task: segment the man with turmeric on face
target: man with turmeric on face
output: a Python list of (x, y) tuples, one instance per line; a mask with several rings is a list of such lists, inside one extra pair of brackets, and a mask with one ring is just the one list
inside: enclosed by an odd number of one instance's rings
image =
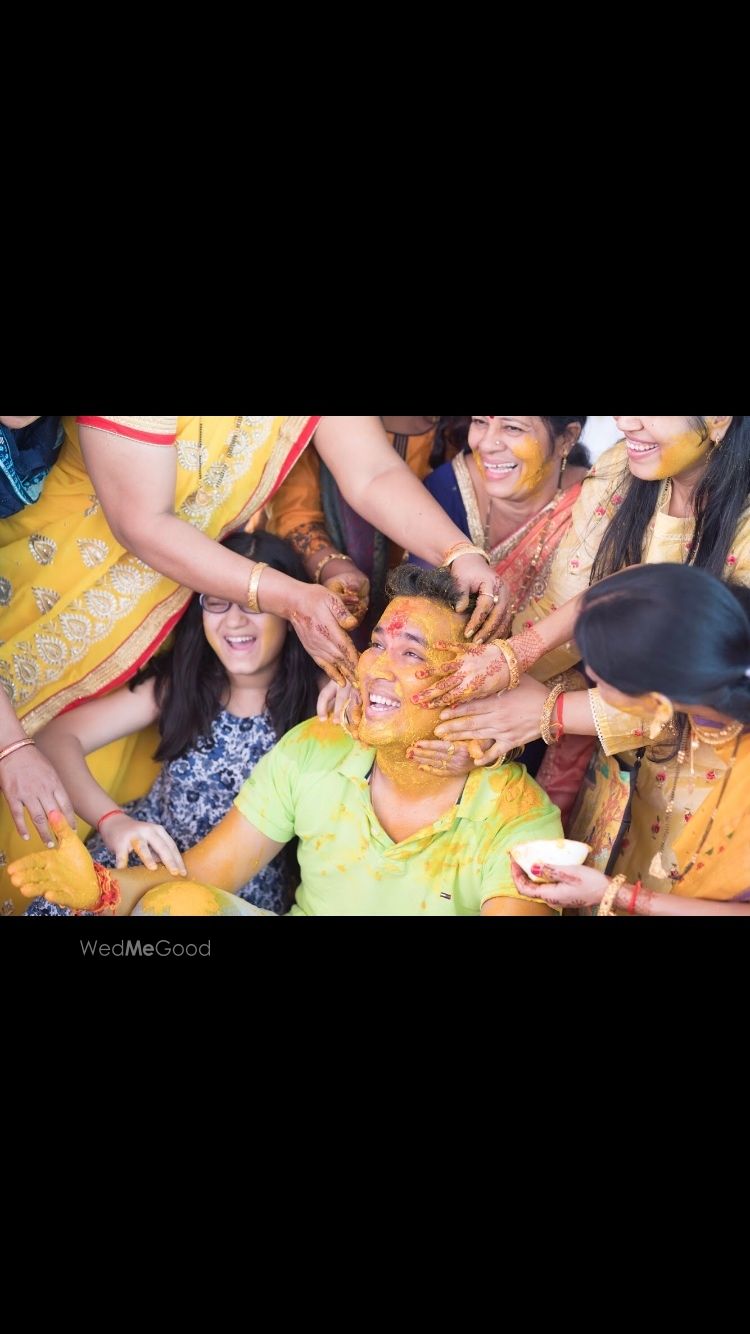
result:
[[(461, 594), (448, 572), (401, 566), (389, 575), (389, 603), (359, 664), (361, 715), (350, 723), (357, 739), (335, 723), (310, 720), (293, 729), (258, 764), (223, 821), (183, 858), (191, 881), (235, 891), (297, 835), (301, 882), (290, 915), (547, 915), (545, 904), (519, 896), (511, 876), (509, 850), (519, 842), (562, 837), (559, 813), (521, 765), (511, 763), (462, 775), (424, 773), (409, 756), (414, 742), (431, 736), (440, 712), (414, 704), (413, 697), (463, 640), (467, 617), (453, 610)], [(83, 909), (98, 900), (100, 887), (75, 835), (62, 831), (60, 849), (23, 859), (11, 869), (13, 881), (31, 897), (45, 891), (50, 900)], [(117, 873), (122, 898), (117, 911), (128, 914), (145, 892), (164, 882), (165, 872), (137, 868)], [(172, 914), (181, 913), (179, 879), (167, 896)], [(183, 912), (190, 914), (185, 886)]]

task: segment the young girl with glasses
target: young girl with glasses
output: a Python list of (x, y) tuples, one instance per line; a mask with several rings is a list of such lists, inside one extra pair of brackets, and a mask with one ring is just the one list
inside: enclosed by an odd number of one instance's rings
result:
[[(105, 865), (122, 868), (139, 860), (153, 870), (159, 861), (174, 875), (186, 874), (180, 853), (198, 842), (222, 819), (257, 762), (290, 729), (314, 714), (320, 673), (286, 620), (271, 613), (255, 613), (222, 599), (204, 594), (193, 598), (176, 629), (172, 649), (152, 659), (129, 686), (59, 716), (36, 736), (37, 745), (57, 768), (80, 817), (97, 830), (87, 844), (93, 857)], [(162, 769), (147, 794), (118, 808), (90, 772), (85, 756), (111, 742), (142, 730), (156, 722), (161, 740), (153, 758), (162, 762)], [(286, 849), (240, 891), (241, 896), (261, 908), (283, 914), (294, 898), (296, 857)], [(292, 578), (306, 580), (300, 561), (286, 541), (265, 532), (232, 534), (222, 545), (254, 561), (262, 561)], [(38, 898), (28, 909), (28, 915), (67, 915), (68, 911)]]

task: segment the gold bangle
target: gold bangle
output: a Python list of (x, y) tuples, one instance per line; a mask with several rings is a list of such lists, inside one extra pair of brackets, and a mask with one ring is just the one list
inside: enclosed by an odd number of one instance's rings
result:
[(490, 559), (489, 554), (483, 549), (467, 541), (468, 542), (456, 544), (448, 550), (442, 558), (440, 568), (449, 568), (455, 560), (468, 555), (479, 555), (490, 565)]
[(619, 874), (612, 880), (601, 901), (596, 916), (616, 916), (614, 905), (620, 889), (626, 880), (625, 874)]
[(31, 745), (35, 745), (35, 741), (31, 738), (25, 738), (10, 744), (2, 750), (0, 752), (0, 761), (21, 748)]
[(507, 690), (510, 691), (516, 689), (520, 683), (520, 669), (515, 652), (509, 642), (501, 639), (491, 641), (495, 646), (499, 648), (505, 659), (508, 667), (510, 681)]
[(559, 683), (551, 690), (544, 703), (540, 720), (540, 735), (547, 746), (556, 745), (558, 738), (552, 736), (552, 715), (558, 696), (564, 692), (565, 686)]
[(263, 573), (268, 566), (267, 562), (257, 561), (254, 565), (249, 580), (247, 594), (247, 610), (253, 613), (260, 613), (260, 608), (258, 598), (258, 586)]
[(353, 559), (349, 556), (343, 553), (335, 552), (329, 552), (319, 562), (315, 569), (313, 577), (315, 583), (320, 583), (320, 575), (326, 564), (334, 560), (341, 560), (353, 563)]

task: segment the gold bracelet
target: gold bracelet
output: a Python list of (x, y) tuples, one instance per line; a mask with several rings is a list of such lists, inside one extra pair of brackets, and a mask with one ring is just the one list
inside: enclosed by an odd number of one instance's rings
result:
[(440, 568), (449, 568), (455, 560), (468, 555), (479, 555), (490, 565), (490, 559), (489, 555), (483, 548), (479, 548), (468, 541), (464, 543), (457, 543), (446, 552), (441, 561)]
[(547, 746), (555, 745), (558, 739), (552, 736), (552, 714), (558, 698), (564, 691), (565, 686), (559, 683), (551, 690), (544, 703), (540, 720), (540, 735)]
[(510, 681), (507, 690), (510, 691), (516, 689), (520, 683), (520, 670), (517, 658), (514, 650), (507, 640), (497, 639), (490, 642), (499, 648), (505, 659), (508, 667)]
[(0, 751), (0, 761), (16, 751), (26, 746), (35, 745), (35, 741), (31, 738), (25, 738), (12, 743)]
[(315, 583), (320, 583), (320, 575), (326, 564), (334, 560), (340, 560), (347, 561), (354, 563), (352, 558), (344, 553), (334, 552), (330, 552), (321, 559), (315, 569), (313, 577)]
[(260, 613), (260, 608), (258, 598), (258, 586), (263, 573), (268, 566), (267, 562), (257, 561), (254, 565), (249, 580), (247, 594), (247, 610), (253, 613)]
[(625, 874), (619, 874), (612, 880), (601, 901), (596, 916), (616, 916), (614, 905), (620, 889), (626, 880)]

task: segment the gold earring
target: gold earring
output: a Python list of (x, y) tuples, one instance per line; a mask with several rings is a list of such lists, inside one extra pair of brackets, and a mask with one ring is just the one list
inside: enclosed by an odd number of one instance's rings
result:
[(671, 701), (665, 696), (653, 691), (652, 696), (658, 703), (650, 725), (649, 734), (650, 740), (654, 741), (671, 722), (674, 716), (674, 710)]
[(568, 452), (565, 452), (562, 457), (560, 470), (558, 482), (558, 488), (561, 484), (567, 466), (568, 460)]

